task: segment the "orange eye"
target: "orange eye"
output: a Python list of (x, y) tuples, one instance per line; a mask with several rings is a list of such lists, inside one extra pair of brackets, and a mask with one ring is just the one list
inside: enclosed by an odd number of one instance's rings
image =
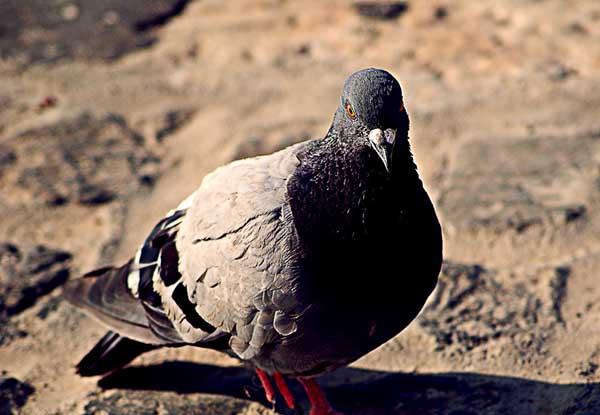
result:
[(352, 119), (354, 119), (356, 116), (356, 114), (352, 107), (350, 103), (346, 103), (346, 105), (345, 107), (347, 115)]
[(404, 111), (405, 107), (404, 106), (404, 102), (402, 101), (401, 100), (399, 108), (399, 112), (400, 112)]

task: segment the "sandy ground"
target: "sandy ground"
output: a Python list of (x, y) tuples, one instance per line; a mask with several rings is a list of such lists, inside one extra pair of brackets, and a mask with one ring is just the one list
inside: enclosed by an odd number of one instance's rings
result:
[(451, 0), (356, 4), (346, 1), (218, 0), (136, 2), (7, 0), (0, 5), (3, 16), (0, 25), (0, 330), (0, 414), (276, 414), (262, 399), (255, 378), (232, 360), (217, 353), (190, 348), (156, 351), (137, 359), (131, 367), (102, 380), (77, 378), (72, 367), (106, 330), (60, 299), (60, 284), (97, 266), (126, 260), (158, 218), (196, 188), (206, 172), (233, 159), (267, 152), (326, 132), (345, 76), (360, 68), (374, 66), (389, 69), (402, 83), (411, 120), (411, 141), (422, 176), (443, 220), (446, 262), (440, 284), (419, 318), (396, 338), (349, 367), (323, 379), (336, 407), (348, 414), (600, 414), (600, 214), (600, 5), (598, 1), (526, 0)]

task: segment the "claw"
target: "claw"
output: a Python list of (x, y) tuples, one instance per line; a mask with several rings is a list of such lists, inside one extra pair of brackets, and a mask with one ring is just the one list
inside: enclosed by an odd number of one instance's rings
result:
[(323, 391), (314, 379), (310, 378), (304, 378), (300, 377), (298, 379), (303, 386), (307, 394), (311, 406), (310, 415), (343, 415), (343, 414), (332, 409)]

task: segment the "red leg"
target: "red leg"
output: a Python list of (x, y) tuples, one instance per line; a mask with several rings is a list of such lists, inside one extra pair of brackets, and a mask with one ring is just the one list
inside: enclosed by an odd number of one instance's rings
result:
[(298, 379), (303, 386), (307, 394), (311, 406), (310, 415), (344, 415), (333, 410), (330, 405), (325, 395), (325, 394), (313, 378), (304, 378), (300, 377)]
[(295, 402), (293, 393), (290, 390), (284, 377), (280, 373), (276, 372), (274, 374), (274, 378), (276, 385), (284, 399), (288, 408), (293, 409), (295, 408)]
[(266, 399), (272, 404), (276, 403), (275, 402), (275, 396), (276, 392), (269, 378), (268, 374), (264, 371), (256, 367), (255, 371), (258, 377), (265, 392)]

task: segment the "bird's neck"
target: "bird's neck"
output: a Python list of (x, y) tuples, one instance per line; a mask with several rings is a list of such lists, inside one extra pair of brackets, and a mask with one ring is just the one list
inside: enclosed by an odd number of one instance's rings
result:
[(375, 152), (367, 146), (357, 145), (349, 141), (329, 136), (323, 140), (312, 142), (301, 158), (300, 165), (288, 184), (288, 193), (297, 231), (302, 242), (308, 247), (318, 251), (348, 246), (359, 246), (375, 240), (383, 232), (389, 232), (402, 221), (403, 214), (410, 208), (409, 204), (414, 198), (409, 194), (422, 188), (411, 153), (407, 137), (399, 137), (392, 163), (392, 174), (387, 173)]

